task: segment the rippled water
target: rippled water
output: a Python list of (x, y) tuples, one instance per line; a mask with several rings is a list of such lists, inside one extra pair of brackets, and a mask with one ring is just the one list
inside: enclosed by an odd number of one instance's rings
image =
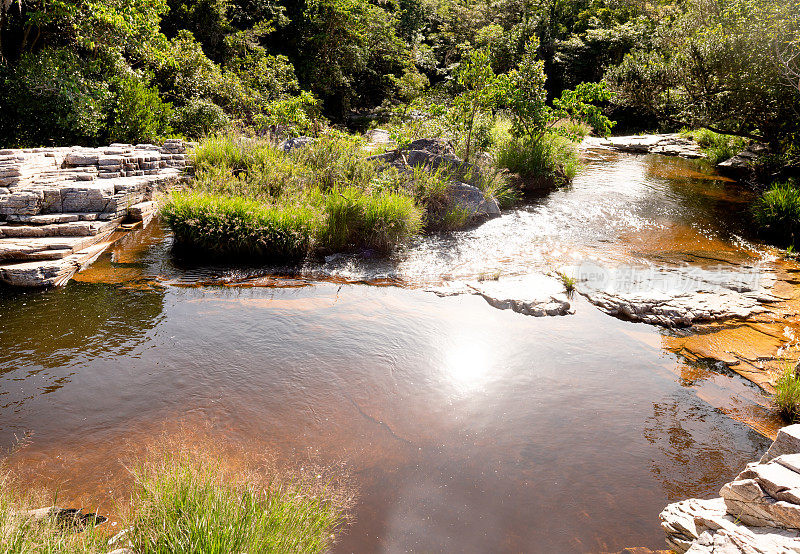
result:
[(271, 451), (283, 461), (345, 462), (361, 490), (354, 523), (336, 551), (611, 552), (630, 546), (662, 547), (657, 514), (667, 502), (692, 495), (710, 496), (769, 443), (740, 420), (774, 421), (760, 392), (740, 378), (702, 365), (689, 365), (662, 347), (665, 330), (610, 318), (576, 296), (573, 317), (534, 318), (495, 309), (476, 296), (437, 297), (420, 289), (500, 270), (502, 276), (543, 272), (588, 256), (611, 263), (735, 263), (768, 256), (738, 236), (747, 194), (681, 160), (595, 152), (572, 187), (546, 195), (472, 231), (422, 239), (387, 262), (369, 258), (368, 253), (292, 268), (186, 267), (169, 257), (169, 235), (156, 226), (126, 240), (64, 289), (42, 292), (0, 291), (0, 446), (8, 448), (23, 436), (27, 445), (7, 457), (10, 464), (36, 483), (58, 482), (67, 501), (110, 509), (110, 493), (125, 473), (120, 461), (127, 450), (161, 432), (184, 432), (188, 426), (255, 451)]

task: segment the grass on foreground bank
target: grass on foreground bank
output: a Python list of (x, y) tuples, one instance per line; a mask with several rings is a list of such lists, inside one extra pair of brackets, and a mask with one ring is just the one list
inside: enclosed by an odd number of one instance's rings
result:
[[(408, 174), (366, 159), (360, 139), (339, 133), (329, 133), (308, 146), (286, 153), (268, 141), (229, 136), (209, 137), (194, 150), (195, 181), (192, 190), (172, 194), (161, 211), (175, 235), (177, 245), (219, 256), (286, 259), (303, 257), (309, 253), (364, 248), (385, 252), (427, 229), (446, 229), (462, 227), (467, 216), (463, 209), (447, 204), (450, 176), (445, 170), (429, 171), (418, 169)], [(491, 175), (477, 183), (485, 196), (504, 196), (504, 181)]]
[(53, 504), (53, 497), (31, 495), (6, 476), (0, 482), (0, 550), (3, 554), (42, 553), (104, 553), (109, 551), (108, 533), (129, 528), (124, 538), (136, 552), (152, 554), (214, 554), (246, 552), (326, 552), (347, 520), (352, 498), (338, 485), (331, 485), (324, 479), (280, 483), (276, 480), (265, 480), (264, 476), (228, 469), (218, 461), (177, 454), (148, 460), (134, 470), (134, 488), (121, 525), (109, 531), (102, 526), (78, 532), (61, 526), (51, 519), (36, 523), (18, 515), (16, 510)]

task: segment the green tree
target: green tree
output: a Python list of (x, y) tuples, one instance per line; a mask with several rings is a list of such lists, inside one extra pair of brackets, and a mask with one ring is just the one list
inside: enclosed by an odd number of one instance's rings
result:
[(464, 159), (467, 163), (470, 157), (476, 118), (480, 113), (492, 109), (497, 103), (497, 90), (495, 86), (497, 79), (491, 65), (491, 56), (488, 47), (473, 51), (462, 63), (457, 74), (457, 84), (463, 91), (453, 100), (452, 116), (457, 123), (457, 127), (466, 133), (464, 152)]

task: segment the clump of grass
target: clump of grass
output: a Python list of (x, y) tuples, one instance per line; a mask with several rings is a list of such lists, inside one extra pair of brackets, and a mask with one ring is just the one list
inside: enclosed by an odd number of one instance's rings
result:
[(326, 552), (331, 547), (336, 533), (346, 522), (349, 499), (339, 496), (323, 478), (313, 482), (289, 484), (255, 478), (251, 475), (229, 469), (218, 461), (197, 460), (183, 452), (145, 463), (134, 470), (135, 482), (126, 537), (137, 552), (172, 554), (189, 552), (206, 553), (273, 552)]
[(0, 475), (0, 552), (7, 554), (25, 554), (32, 553), (51, 554), (104, 553), (108, 551), (106, 544), (107, 538), (94, 527), (88, 527), (79, 533), (54, 518), (47, 518), (37, 521), (25, 515), (24, 511), (54, 504), (56, 499), (22, 486), (14, 481), (8, 473), (3, 471)]
[(317, 241), (329, 248), (340, 249), (352, 246), (371, 248), (381, 251), (387, 251), (393, 246), (417, 234), (421, 230), (423, 217), (422, 211), (410, 196), (390, 191), (366, 192), (354, 187), (346, 187), (332, 190), (330, 194), (324, 196), (324, 210), (326, 217), (326, 227)]
[(685, 137), (691, 139), (699, 144), (708, 161), (714, 165), (722, 162), (734, 156), (743, 150), (747, 145), (747, 141), (743, 138), (730, 135), (725, 135), (714, 132), (704, 128), (690, 131), (685, 130), (680, 133)]
[(567, 293), (571, 293), (574, 292), (576, 284), (576, 279), (560, 271), (556, 271), (556, 275), (562, 283)]
[(314, 207), (298, 202), (285, 202), (280, 205), (266, 204), (260, 201), (236, 196), (217, 195), (203, 192), (176, 192), (171, 195), (161, 210), (162, 216), (173, 231), (177, 246), (206, 252), (210, 255), (220, 257), (236, 256), (248, 258), (275, 258), (280, 259), (301, 257), (310, 251), (317, 237), (324, 233), (325, 219)]
[(502, 168), (525, 177), (551, 177), (556, 184), (566, 184), (574, 178), (580, 165), (577, 149), (572, 141), (560, 135), (553, 133), (548, 133), (538, 140), (522, 140), (510, 137), (499, 143), (497, 150), (497, 165)]
[(775, 384), (776, 392), (773, 401), (782, 417), (792, 423), (800, 422), (800, 376), (791, 365), (787, 365), (782, 371)]
[(797, 239), (800, 234), (800, 191), (794, 183), (787, 182), (773, 184), (771, 188), (762, 194), (753, 207), (753, 214), (756, 223), (764, 234), (787, 245), (796, 245)]

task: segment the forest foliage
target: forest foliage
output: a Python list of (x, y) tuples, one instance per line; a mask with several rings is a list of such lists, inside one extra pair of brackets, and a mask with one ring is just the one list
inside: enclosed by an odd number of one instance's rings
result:
[[(352, 124), (360, 115), (397, 110), (421, 98), (442, 95), (456, 99), (470, 92), (469, 79), (497, 78), (506, 84), (506, 101), (525, 102), (543, 118), (548, 110), (569, 110), (569, 90), (593, 97), (621, 128), (636, 126), (654, 128), (702, 127), (768, 142), (792, 152), (800, 125), (800, 6), (793, 0), (437, 0), (0, 0), (0, 143), (5, 146), (146, 141), (174, 134), (193, 137), (233, 128), (260, 135), (281, 130), (290, 134), (313, 134), (327, 123)], [(496, 109), (492, 99), (475, 92), (474, 113)], [(536, 71), (521, 86), (519, 70)], [(534, 138), (514, 121), (514, 134)], [(463, 77), (469, 65), (486, 73)]]

